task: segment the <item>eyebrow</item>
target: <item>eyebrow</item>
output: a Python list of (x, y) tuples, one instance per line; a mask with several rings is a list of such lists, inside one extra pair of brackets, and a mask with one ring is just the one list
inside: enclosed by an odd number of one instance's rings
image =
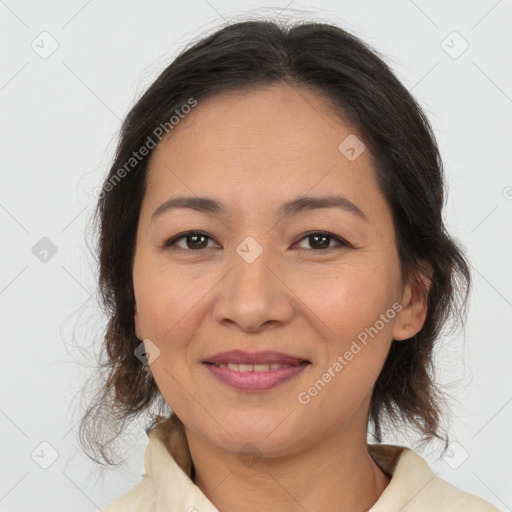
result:
[[(301, 213), (307, 211), (325, 208), (337, 208), (354, 214), (366, 221), (369, 221), (367, 217), (359, 207), (345, 197), (333, 195), (319, 197), (303, 196), (290, 201), (283, 204), (279, 212), (279, 218), (290, 217)], [(213, 199), (206, 197), (188, 197), (182, 196), (169, 199), (159, 206), (152, 214), (152, 220), (170, 210), (177, 208), (189, 208), (201, 212), (225, 217), (228, 213), (226, 207), (221, 203)]]

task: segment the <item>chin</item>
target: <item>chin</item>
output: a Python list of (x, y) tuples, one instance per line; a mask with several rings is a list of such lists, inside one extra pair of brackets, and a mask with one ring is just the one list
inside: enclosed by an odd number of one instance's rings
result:
[(236, 423), (230, 423), (227, 420), (222, 423), (226, 430), (219, 426), (207, 428), (208, 438), (220, 448), (233, 453), (238, 454), (244, 451), (255, 451), (269, 457), (276, 457), (284, 454), (298, 441), (297, 436), (298, 429), (294, 428), (290, 425), (284, 425), (282, 416), (275, 420), (271, 417), (258, 419), (253, 416), (246, 416), (242, 421), (239, 417)]

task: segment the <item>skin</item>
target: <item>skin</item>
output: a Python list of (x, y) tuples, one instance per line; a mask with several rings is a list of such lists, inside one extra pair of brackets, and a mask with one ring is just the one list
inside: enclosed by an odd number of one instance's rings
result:
[[(184, 423), (196, 473), (194, 481), (221, 512), (247, 511), (368, 510), (378, 499), (390, 480), (367, 453), (367, 417), (373, 384), (381, 370), (392, 340), (406, 340), (422, 328), (427, 308), (418, 284), (402, 280), (391, 211), (377, 183), (369, 149), (350, 162), (337, 147), (355, 129), (332, 113), (326, 100), (306, 89), (277, 85), (242, 93), (216, 95), (201, 101), (155, 149), (149, 166), (147, 188), (140, 214), (133, 271), (135, 298), (134, 318), (138, 338), (151, 340), (161, 351), (149, 368), (165, 400)], [(219, 352), (240, 348), (248, 351), (275, 350), (311, 361), (310, 365), (290, 380), (264, 392), (236, 391), (217, 380), (200, 362)], [(309, 389), (365, 329), (373, 325), (396, 302), (403, 307), (306, 406), (298, 401), (298, 394)], [(357, 205), (368, 219), (335, 207), (311, 210), (279, 220), (276, 214), (283, 203), (307, 194), (316, 197), (338, 193)], [(153, 211), (171, 197), (182, 196), (208, 196), (222, 202), (229, 211), (225, 217), (183, 208), (170, 210), (152, 220)], [(254, 238), (262, 249), (260, 256), (249, 264), (235, 250), (248, 235)], [(166, 241), (191, 229), (208, 235), (199, 251), (185, 237), (166, 249)], [(352, 245), (340, 245), (335, 238), (325, 239), (326, 250), (308, 236), (311, 232), (326, 231)], [(238, 456), (250, 442), (260, 458), (248, 464)]]

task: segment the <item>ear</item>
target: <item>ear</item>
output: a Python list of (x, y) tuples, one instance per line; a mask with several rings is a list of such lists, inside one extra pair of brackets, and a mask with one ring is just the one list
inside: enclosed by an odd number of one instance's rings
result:
[(135, 302), (134, 305), (134, 321), (136, 337), (141, 341), (143, 340), (143, 336), (141, 326), (141, 321), (137, 310), (137, 306)]
[(421, 330), (424, 324), (427, 313), (428, 303), (428, 292), (432, 283), (433, 269), (431, 265), (423, 261), (419, 270), (405, 285), (401, 304), (402, 308), (396, 317), (392, 335), (393, 339), (399, 341), (411, 338)]

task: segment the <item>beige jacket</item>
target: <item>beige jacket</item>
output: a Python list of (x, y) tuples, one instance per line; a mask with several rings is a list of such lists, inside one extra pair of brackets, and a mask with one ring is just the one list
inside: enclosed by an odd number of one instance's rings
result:
[[(219, 512), (192, 480), (192, 462), (182, 423), (173, 413), (169, 420), (158, 425), (147, 433), (149, 440), (145, 455), (145, 466), (146, 472), (139, 483), (129, 491), (104, 508), (102, 512)], [(391, 481), (369, 512), (501, 512), (496, 507), (476, 496), (462, 491), (435, 475), (423, 458), (408, 448), (391, 445), (368, 444), (368, 449), (371, 456), (383, 471), (392, 476)]]

